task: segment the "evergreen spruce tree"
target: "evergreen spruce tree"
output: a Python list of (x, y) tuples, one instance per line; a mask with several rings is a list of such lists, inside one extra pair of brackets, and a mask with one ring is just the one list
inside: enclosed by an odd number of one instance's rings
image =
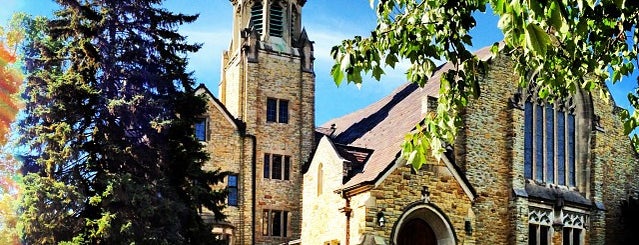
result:
[(211, 244), (215, 240), (210, 227), (198, 213), (203, 207), (212, 211), (221, 220), (224, 194), (210, 187), (223, 179), (223, 173), (203, 171), (202, 166), (208, 156), (193, 135), (192, 125), (205, 111), (205, 100), (194, 95), (194, 82), (186, 69), (186, 52), (196, 52), (201, 46), (187, 43), (176, 29), (181, 24), (195, 21), (197, 16), (176, 14), (160, 7), (162, 0), (57, 0), (61, 8), (44, 28), (44, 33), (27, 46), (27, 59), (26, 116), (22, 121), (22, 143), (29, 148), (29, 153), (34, 159), (25, 178), (20, 223), (23, 241), (30, 244)]

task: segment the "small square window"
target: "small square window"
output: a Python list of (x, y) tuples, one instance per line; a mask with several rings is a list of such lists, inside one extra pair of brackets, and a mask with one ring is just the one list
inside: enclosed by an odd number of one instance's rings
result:
[(272, 154), (266, 153), (264, 155), (264, 168), (263, 177), (267, 179), (290, 180), (291, 162), (291, 157), (287, 155)]
[(280, 99), (271, 98), (267, 98), (266, 119), (267, 122), (274, 122), (285, 123), (285, 124), (289, 122), (289, 101)]
[(195, 124), (194, 126), (195, 130), (195, 137), (200, 141), (207, 141), (207, 123), (206, 119), (202, 118), (204, 119), (198, 119)]

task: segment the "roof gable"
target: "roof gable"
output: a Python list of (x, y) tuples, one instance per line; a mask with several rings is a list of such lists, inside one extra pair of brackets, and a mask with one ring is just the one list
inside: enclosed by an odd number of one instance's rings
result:
[[(365, 108), (339, 118), (328, 121), (322, 127), (327, 128), (335, 124), (334, 143), (370, 149), (373, 151), (364, 167), (362, 172), (357, 174), (342, 187), (349, 188), (366, 183), (375, 183), (383, 179), (384, 174), (391, 170), (400, 156), (401, 147), (405, 134), (413, 130), (417, 124), (423, 120), (422, 107), (422, 98), (433, 97), (439, 97), (440, 78), (443, 73), (453, 67), (449, 62), (439, 67), (422, 89), (414, 83), (407, 83), (389, 95)], [(476, 52), (476, 54), (480, 59), (485, 60), (492, 56), (489, 46)], [(448, 168), (453, 172), (459, 172), (453, 168)]]
[(241, 129), (240, 128), (241, 123), (236, 119), (233, 116), (224, 105), (223, 103), (216, 98), (204, 84), (201, 84), (196, 88), (195, 93), (197, 95), (203, 95), (210, 100), (215, 107), (233, 127), (237, 130)]

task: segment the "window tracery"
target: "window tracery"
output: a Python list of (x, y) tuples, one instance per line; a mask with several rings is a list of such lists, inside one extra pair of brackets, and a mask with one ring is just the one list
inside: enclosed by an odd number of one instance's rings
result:
[(572, 97), (562, 99), (546, 100), (539, 98), (535, 89), (530, 89), (523, 101), (524, 119), (524, 174), (525, 178), (544, 183), (548, 183), (572, 187), (576, 186), (576, 121), (575, 104)]

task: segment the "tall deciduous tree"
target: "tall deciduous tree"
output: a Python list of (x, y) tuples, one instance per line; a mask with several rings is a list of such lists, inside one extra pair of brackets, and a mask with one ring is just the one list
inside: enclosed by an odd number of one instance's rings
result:
[(19, 163), (12, 158), (10, 152), (7, 152), (10, 147), (6, 145), (10, 130), (11, 124), (15, 118), (20, 106), (19, 92), (23, 77), (20, 71), (19, 66), (18, 48), (25, 34), (19, 24), (22, 15), (16, 14), (5, 28), (0, 25), (0, 244), (19, 244), (18, 234), (16, 229), (17, 219), (17, 203), (19, 196)]
[(36, 35), (25, 51), (28, 70), (25, 117), (21, 124), (22, 141), (28, 148), (29, 159), (36, 160), (24, 170), (31, 172), (25, 176), (20, 222), (23, 240), (30, 244), (77, 243), (86, 244), (210, 244), (214, 239), (210, 225), (204, 222), (199, 212), (203, 207), (214, 212), (217, 218), (222, 218), (224, 192), (212, 190), (210, 186), (222, 180), (222, 173), (203, 171), (202, 166), (208, 156), (193, 135), (192, 125), (205, 111), (205, 100), (194, 95), (194, 82), (186, 69), (186, 52), (196, 52), (201, 46), (187, 43), (177, 31), (179, 24), (195, 21), (197, 16), (176, 14), (160, 7), (162, 0), (57, 0), (62, 8), (43, 27), (43, 35)]
[[(458, 113), (474, 97), (479, 97), (480, 91), (479, 80), (487, 64), (467, 49), (473, 43), (469, 32), (477, 24), (472, 14), (477, 11), (484, 11), (489, 5), (500, 18), (498, 26), (504, 33), (503, 48), (498, 43), (493, 46), (493, 53), (507, 54), (514, 62), (514, 69), (520, 77), (518, 85), (524, 87), (532, 85), (538, 88), (540, 97), (550, 99), (565, 96), (580, 89), (587, 90), (608, 99), (604, 82), (607, 78), (614, 83), (634, 70), (637, 60), (639, 40), (639, 3), (635, 1), (613, 0), (468, 0), (462, 1), (370, 0), (372, 8), (376, 6), (378, 25), (369, 38), (356, 37), (333, 48), (332, 53), (336, 63), (331, 71), (337, 84), (346, 78), (347, 82), (362, 83), (361, 72), (370, 72), (378, 81), (384, 72), (382, 68), (386, 65), (393, 67), (401, 58), (410, 61), (411, 65), (407, 72), (408, 81), (424, 86), (437, 68), (435, 60), (448, 60), (455, 68), (443, 73), (441, 80), (437, 113), (428, 115), (424, 123), (417, 126), (416, 132), (407, 136), (403, 146), (403, 154), (415, 168), (420, 168), (426, 159), (422, 156), (429, 151), (438, 158), (444, 151), (444, 143), (452, 144), (458, 127), (462, 124)], [(637, 91), (632, 91), (628, 97), (635, 110), (633, 114), (624, 111), (625, 129), (627, 134), (639, 126), (639, 99)], [(633, 136), (634, 143), (639, 143), (639, 138)]]

